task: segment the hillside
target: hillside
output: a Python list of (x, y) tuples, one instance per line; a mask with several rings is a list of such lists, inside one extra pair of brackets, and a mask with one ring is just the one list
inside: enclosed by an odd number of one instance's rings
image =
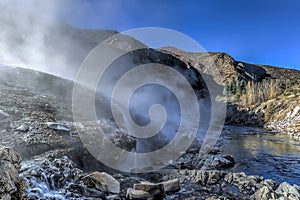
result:
[[(300, 137), (300, 107), (300, 71), (296, 70), (264, 65), (253, 64), (237, 61), (228, 54), (220, 52), (214, 52), (206, 54), (202, 53), (196, 53), (186, 52), (170, 47), (164, 47), (159, 50), (163, 52), (168, 52), (182, 60), (204, 73), (207, 73), (215, 77), (216, 72), (212, 70), (214, 66), (221, 75), (219, 79), (214, 80), (225, 87), (229, 83), (233, 80), (242, 81), (251, 85), (241, 93), (237, 100), (235, 96), (225, 99), (229, 103), (228, 116), (227, 120), (229, 124), (265, 126), (267, 128), (278, 131), (286, 131), (296, 137)], [(248, 103), (244, 103), (246, 98)]]
[[(296, 112), (299, 98), (300, 71), (275, 67), (248, 63), (236, 60), (226, 53), (221, 52), (197, 53), (185, 52), (172, 47), (163, 47), (156, 50), (148, 48), (146, 45), (133, 38), (111, 30), (83, 30), (66, 25), (58, 25), (48, 24), (45, 28), (44, 32), (37, 36), (33, 35), (28, 29), (20, 27), (16, 27), (10, 22), (11, 18), (4, 19), (8, 29), (11, 33), (5, 45), (10, 47), (8, 52), (17, 52), (9, 56), (15, 59), (23, 66), (31, 67), (69, 79), (73, 80), (80, 65), (93, 48), (101, 42), (103, 42), (112, 48), (122, 51), (129, 51), (133, 49), (140, 48), (141, 49), (126, 55), (119, 60), (120, 66), (114, 66), (117, 68), (125, 67), (125, 63), (131, 62), (137, 65), (148, 63), (157, 63), (174, 67), (178, 66), (185, 71), (185, 76), (191, 84), (198, 92), (198, 96), (208, 96), (206, 82), (208, 81), (212, 88), (216, 88), (218, 94), (232, 84), (243, 85), (238, 90), (238, 95), (234, 94), (226, 95), (220, 98), (228, 102), (227, 124), (248, 125), (262, 126), (272, 124), (271, 128), (278, 124), (283, 123), (285, 128), (298, 126), (298, 114), (292, 115), (292, 119), (287, 123), (285, 119), (289, 118), (289, 112)], [(28, 49), (33, 48), (31, 45), (27, 46), (31, 41), (36, 41), (43, 45), (38, 47), (40, 54), (31, 54)], [(5, 61), (6, 56), (4, 53), (0, 59), (0, 63)], [(34, 26), (38, 26), (40, 22), (35, 22)], [(120, 64), (122, 59), (124, 62)], [(214, 66), (219, 70), (215, 70)]]

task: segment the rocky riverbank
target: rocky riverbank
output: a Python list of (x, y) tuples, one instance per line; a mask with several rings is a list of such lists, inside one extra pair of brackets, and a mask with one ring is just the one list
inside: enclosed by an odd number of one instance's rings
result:
[[(51, 151), (39, 156), (34, 157), (33, 159), (24, 161), (20, 164), (20, 157), (12, 149), (8, 148), (2, 147), (0, 152), (1, 158), (1, 189), (0, 193), (3, 200), (10, 199), (28, 199), (106, 199), (167, 199), (171, 200), (176, 199), (270, 199), (300, 199), (300, 187), (284, 182), (280, 184), (272, 180), (257, 176), (251, 176), (247, 175), (243, 172), (235, 173), (224, 171), (220, 165), (202, 165), (202, 167), (192, 167), (193, 163), (189, 163), (189, 159), (184, 159), (186, 162), (184, 166), (177, 163), (180, 168), (170, 167), (154, 172), (146, 174), (127, 174), (113, 173), (109, 174), (101, 171), (85, 172), (75, 166), (77, 165), (60, 151)], [(215, 151), (208, 156), (215, 158), (207, 160), (216, 160), (220, 162), (218, 156), (214, 156)], [(190, 157), (198, 155), (189, 153), (184, 156)]]

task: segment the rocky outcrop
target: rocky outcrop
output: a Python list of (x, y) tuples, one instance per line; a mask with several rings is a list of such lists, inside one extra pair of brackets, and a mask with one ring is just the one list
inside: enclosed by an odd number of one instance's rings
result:
[(269, 77), (271, 75), (267, 73), (266, 69), (263, 68), (263, 66), (245, 63), (234, 60), (231, 56), (225, 53), (221, 52), (198, 53), (186, 52), (180, 50), (173, 47), (164, 47), (158, 50), (167, 53), (171, 53), (172, 55), (189, 64), (201, 72), (207, 74), (211, 75), (218, 84), (223, 85), (226, 81), (230, 81), (232, 77), (242, 80), (247, 81), (245, 82), (252, 81), (257, 82)]
[(16, 199), (20, 199), (23, 191), (23, 182), (21, 178), (20, 179), (19, 174), (21, 159), (18, 153), (17, 153), (12, 149), (7, 147), (1, 146), (0, 147), (0, 199), (5, 200)]

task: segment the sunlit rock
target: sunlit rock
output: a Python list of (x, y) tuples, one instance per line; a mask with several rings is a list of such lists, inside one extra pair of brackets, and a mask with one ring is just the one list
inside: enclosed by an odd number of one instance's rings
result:
[(141, 190), (137, 190), (130, 188), (128, 188), (127, 191), (126, 198), (130, 200), (152, 200), (154, 199), (152, 195), (147, 192)]
[(99, 190), (104, 192), (117, 194), (120, 193), (120, 183), (114, 178), (110, 175), (104, 172), (94, 172), (86, 176), (82, 179), (85, 184), (90, 187), (95, 188)]

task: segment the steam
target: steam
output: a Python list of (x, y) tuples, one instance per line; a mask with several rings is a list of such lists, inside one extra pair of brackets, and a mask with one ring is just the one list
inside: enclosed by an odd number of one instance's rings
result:
[[(50, 72), (47, 62), (50, 56), (45, 54), (47, 48), (46, 45), (46, 35), (49, 30), (51, 25), (56, 21), (56, 17), (59, 6), (56, 1), (35, 1), (31, 0), (27, 1), (15, 1), (5, 0), (0, 2), (0, 25), (2, 29), (0, 33), (1, 40), (0, 41), (0, 62), (3, 64), (39, 69), (41, 71)], [(61, 60), (56, 62), (63, 62)]]
[(0, 5), (0, 25), (1, 29), (0, 34), (0, 64), (23, 67), (45, 72), (73, 80), (79, 65), (88, 53), (96, 44), (87, 41), (88, 39), (80, 37), (81, 30), (63, 23), (66, 19), (64, 18), (73, 12), (78, 11), (80, 0), (70, 1), (72, 0), (52, 0), (48, 1), (32, 0), (1, 0)]

